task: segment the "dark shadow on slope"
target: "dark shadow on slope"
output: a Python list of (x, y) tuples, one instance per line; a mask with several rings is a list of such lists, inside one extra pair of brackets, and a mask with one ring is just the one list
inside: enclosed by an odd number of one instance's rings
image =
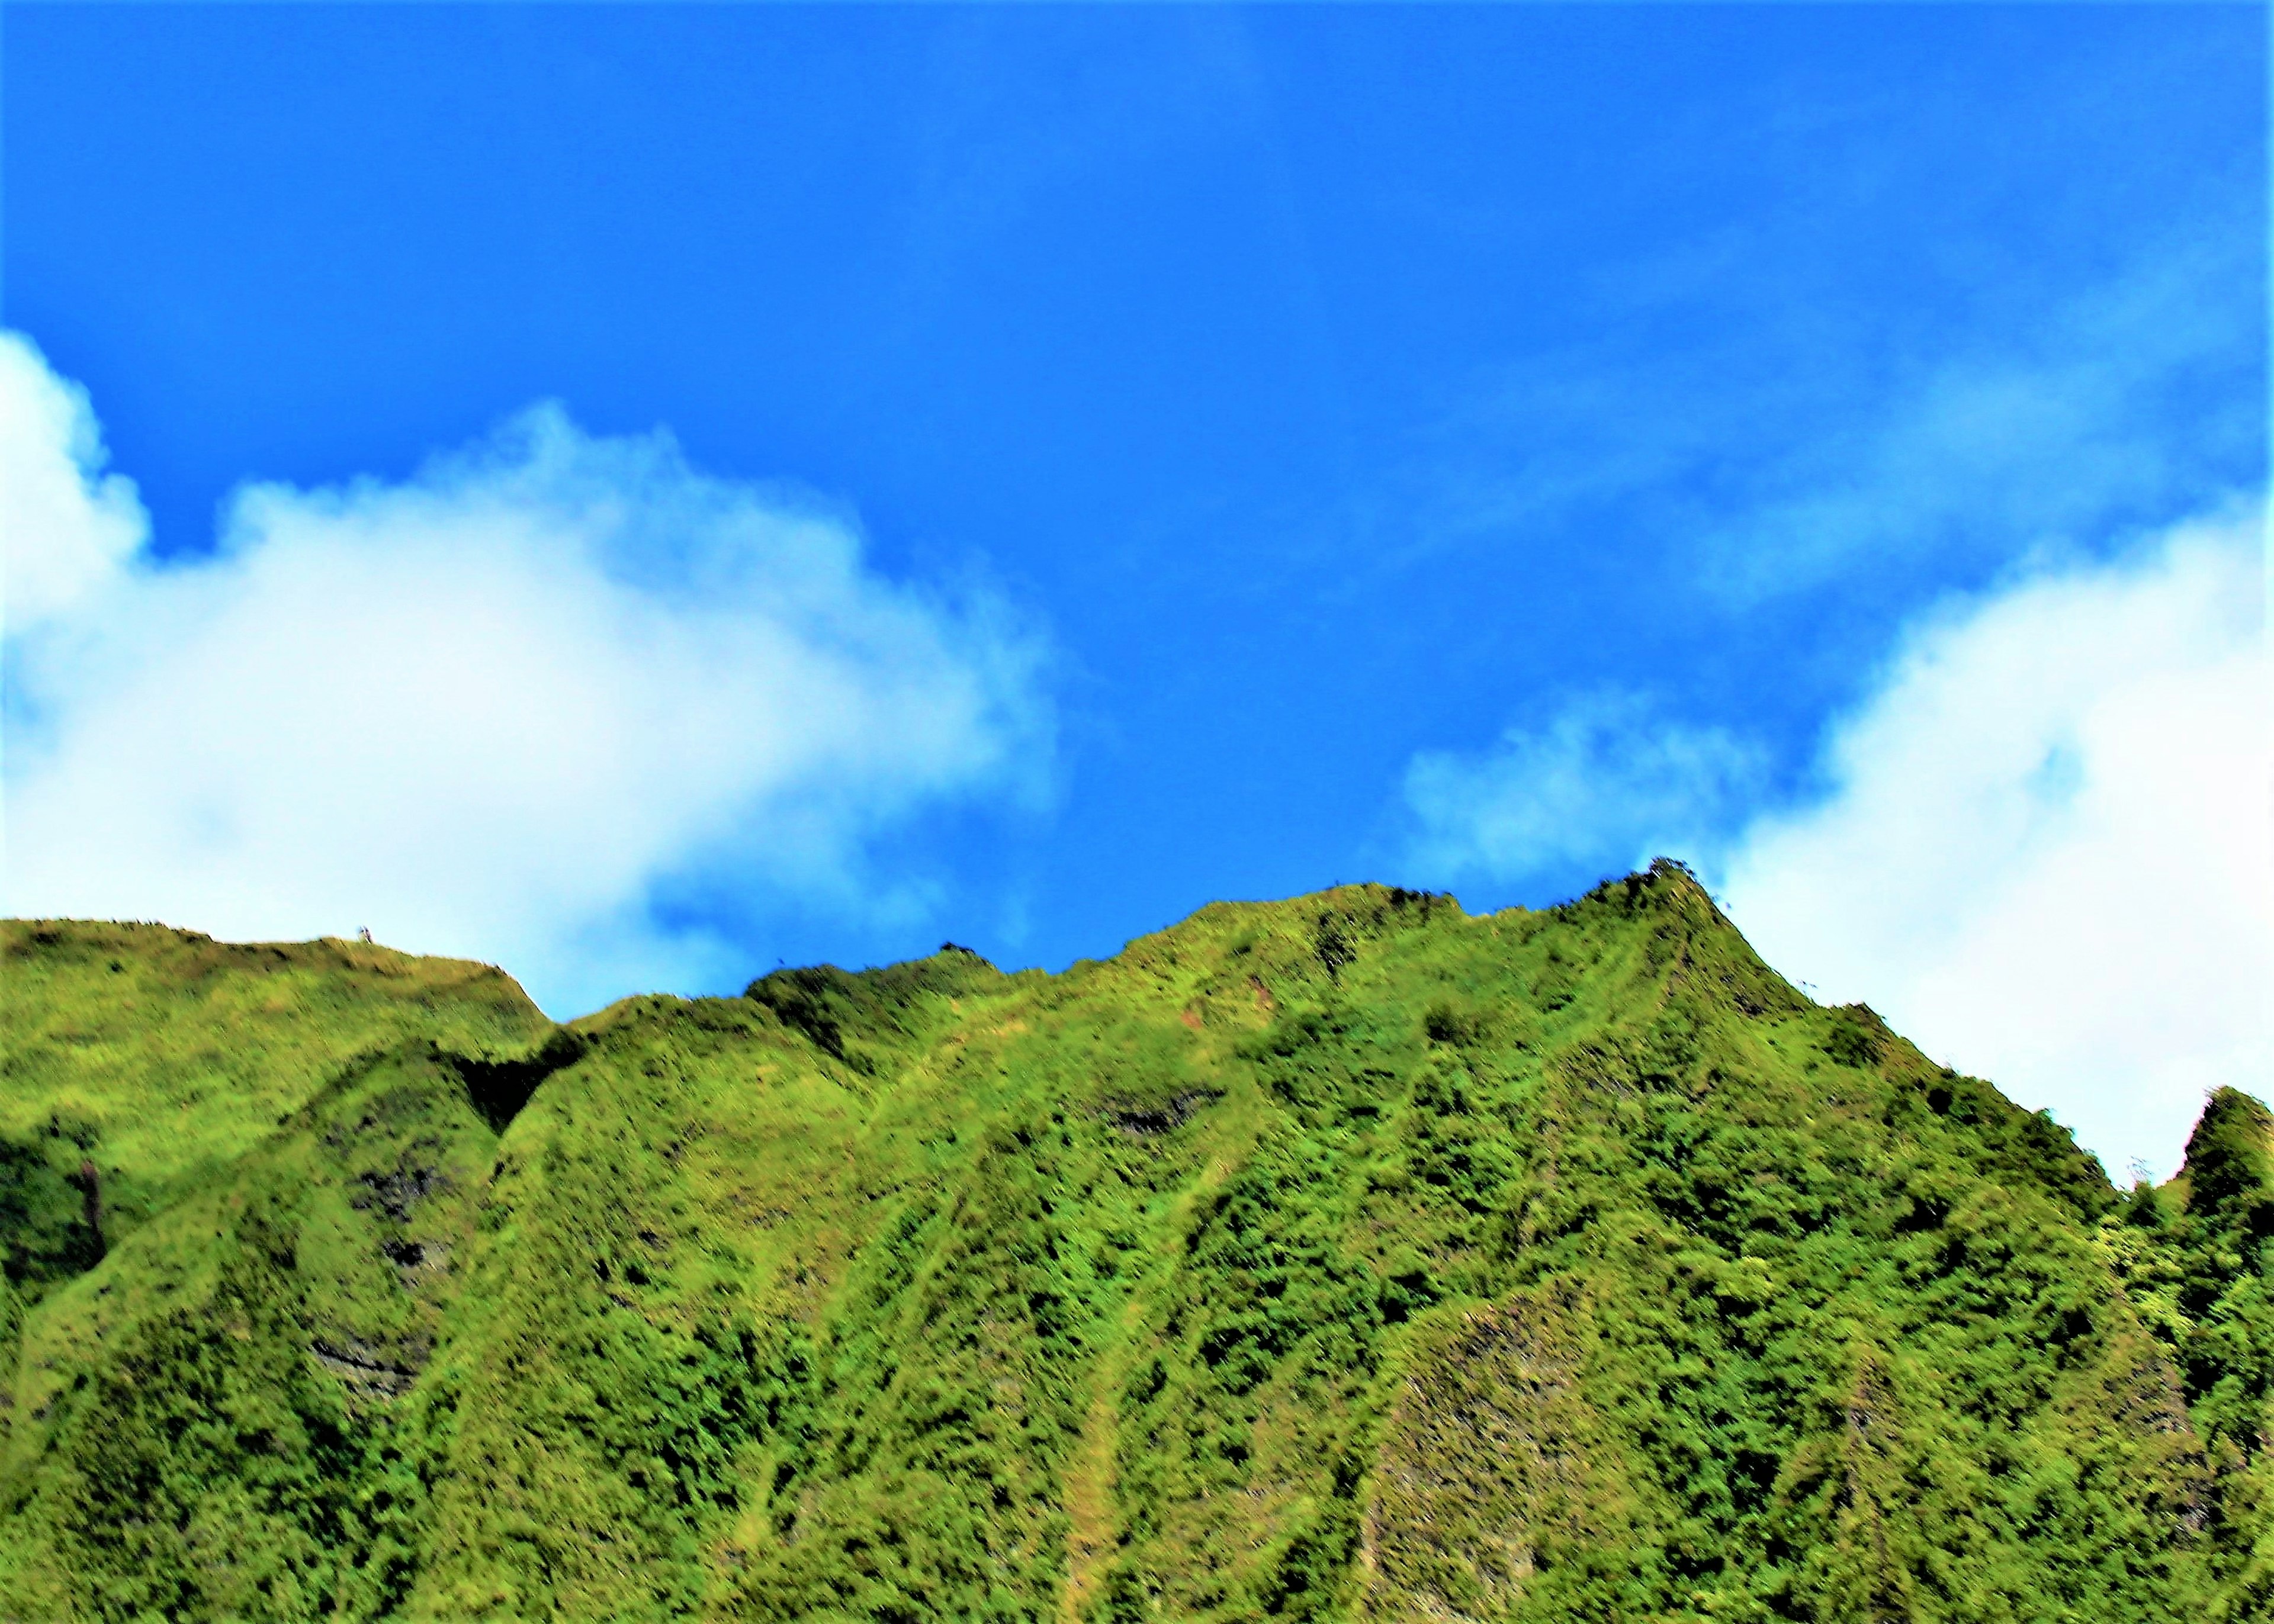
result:
[(481, 1059), (436, 1050), (436, 1059), (457, 1077), (472, 1108), (495, 1132), (502, 1133), (546, 1078), (575, 1064), (586, 1051), (585, 1041), (564, 1028), (557, 1028), (538, 1049), (525, 1057), (500, 1060)]
[(0, 1136), (0, 1267), (11, 1285), (41, 1287), (72, 1277), (99, 1264), (105, 1252), (93, 1163), (84, 1154), (92, 1134), (75, 1141), (52, 1120), (46, 1129), (21, 1139)]

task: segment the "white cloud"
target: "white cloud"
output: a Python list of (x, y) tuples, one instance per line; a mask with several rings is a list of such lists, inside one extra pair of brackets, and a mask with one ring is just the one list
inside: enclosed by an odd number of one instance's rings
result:
[(34, 347), (18, 334), (0, 330), (0, 531), (7, 539), (0, 559), (0, 615), (11, 628), (24, 628), (52, 619), (114, 574), (142, 543), (147, 523), (131, 481), (102, 471), (106, 459), (98, 426), (85, 391), (54, 375)]
[(1404, 797), (1420, 829), (1408, 862), (1423, 875), (1536, 878), (1590, 862), (1609, 868), (1655, 852), (1686, 857), (1718, 884), (1732, 916), (1769, 962), (1829, 1002), (1867, 1001), (1938, 1060), (1992, 1079), (2027, 1107), (2049, 1108), (2120, 1178), (2135, 1157), (2170, 1174), (2207, 1089), (2228, 1083), (2265, 1094), (2274, 1070), (2274, 676), (2266, 650), (2263, 517), (2255, 510), (2182, 525), (2112, 563), (2033, 575), (1985, 598), (1951, 604), (1915, 628), (1868, 701), (1828, 732), (1816, 775), (1827, 792), (1804, 808), (1761, 813), (1752, 754), (1731, 734), (1669, 725), (1638, 701), (1585, 700), (1543, 728), (1516, 732), (1480, 756), (1420, 755), (1409, 768)]
[(1427, 751), (1416, 756), (1405, 774), (1404, 799), (1419, 826), (1404, 865), (1419, 875), (1444, 881), (1472, 874), (1523, 876), (1576, 865), (1639, 866), (1654, 853), (1693, 849), (1725, 822), (1758, 776), (1758, 753), (1722, 729), (1688, 726), (1660, 717), (1638, 695), (1600, 691), (1570, 702), (1541, 728), (1512, 728), (1481, 755)]
[(2120, 1177), (2135, 1156), (2168, 1175), (2207, 1088), (2229, 1083), (2263, 1094), (2274, 1071), (2268, 998), (2274, 987), (2274, 831), (2262, 519), (2255, 513), (2183, 526), (2124, 563), (2029, 580), (1917, 630), (1873, 700), (1834, 730), (1826, 750), (1832, 794), (1813, 808), (1757, 823), (1727, 861), (1723, 891), (1733, 916), (1770, 962), (1835, 1001), (1866, 1000), (1938, 1059), (1992, 1079), (2027, 1106), (2049, 1107)]
[(127, 487), (101, 481), (86, 403), (19, 345), (0, 379), (10, 578), (37, 583), (36, 618), (10, 610), (5, 906), (11, 914), (158, 918), (239, 939), (344, 934), (363, 924), (397, 946), (503, 962), (555, 1013), (572, 1013), (629, 989), (712, 981), (732, 968), (720, 943), (660, 925), (647, 905), (657, 884), (695, 874), (720, 896), (794, 893), (857, 906), (867, 838), (927, 804), (1031, 790), (1049, 742), (1034, 648), (983, 598), (952, 602), (892, 583), (866, 568), (846, 522), (690, 468), (668, 436), (591, 437), (547, 406), (410, 479), (309, 491), (262, 484), (237, 493), (213, 556), (177, 566), (133, 555), (147, 530)]

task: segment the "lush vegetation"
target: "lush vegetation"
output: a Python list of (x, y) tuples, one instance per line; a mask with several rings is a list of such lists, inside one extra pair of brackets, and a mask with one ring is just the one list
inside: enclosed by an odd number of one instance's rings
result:
[(635, 999), (556, 1031), (495, 973), (334, 944), (237, 950), (153, 928), (0, 925), (0, 1227), (10, 1286), (0, 1302), (0, 1616), (64, 1619), (1442, 1620), (2233, 1620), (2274, 1617), (2274, 1119), (2245, 1094), (2217, 1095), (2172, 1184), (2120, 1192), (2051, 1121), (1928, 1062), (1864, 1008), (1816, 1008), (1764, 967), (1685, 872), (1664, 864), (1552, 911), (1469, 917), (1448, 898), (1360, 886), (1276, 905), (1216, 906), (1105, 962), (1006, 977), (961, 949), (877, 972), (778, 972), (733, 1000)]

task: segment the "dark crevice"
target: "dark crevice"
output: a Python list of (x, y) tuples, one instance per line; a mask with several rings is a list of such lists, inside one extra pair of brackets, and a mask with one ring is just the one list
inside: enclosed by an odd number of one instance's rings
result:
[(1131, 1102), (1111, 1102), (1104, 1109), (1108, 1120), (1121, 1132), (1142, 1138), (1156, 1137), (1174, 1131), (1221, 1095), (1216, 1089), (1189, 1089), (1156, 1104), (1141, 1105)]

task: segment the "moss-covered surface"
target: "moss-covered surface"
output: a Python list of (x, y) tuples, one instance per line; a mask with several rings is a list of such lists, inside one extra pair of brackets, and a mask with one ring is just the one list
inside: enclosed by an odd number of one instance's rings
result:
[[(0, 1120), (26, 1166), (9, 1225), (0, 1614), (41, 1619), (1579, 1620), (2243, 1620), (2274, 1611), (2274, 1312), (2264, 1271), (2274, 1214), (2268, 1113), (2243, 1094), (2218, 1095), (2174, 1184), (2122, 1194), (2051, 1123), (1927, 1062), (1864, 1008), (1818, 1009), (1764, 968), (1686, 874), (1664, 865), (1555, 910), (1471, 918), (1446, 898), (1358, 886), (1275, 905), (1218, 905), (1105, 962), (1006, 977), (960, 950), (876, 973), (781, 972), (734, 1000), (635, 999), (554, 1033), (495, 974), (343, 946), (235, 950), (142, 927), (7, 926)], [(73, 1157), (139, 1203), (93, 1244)]]

